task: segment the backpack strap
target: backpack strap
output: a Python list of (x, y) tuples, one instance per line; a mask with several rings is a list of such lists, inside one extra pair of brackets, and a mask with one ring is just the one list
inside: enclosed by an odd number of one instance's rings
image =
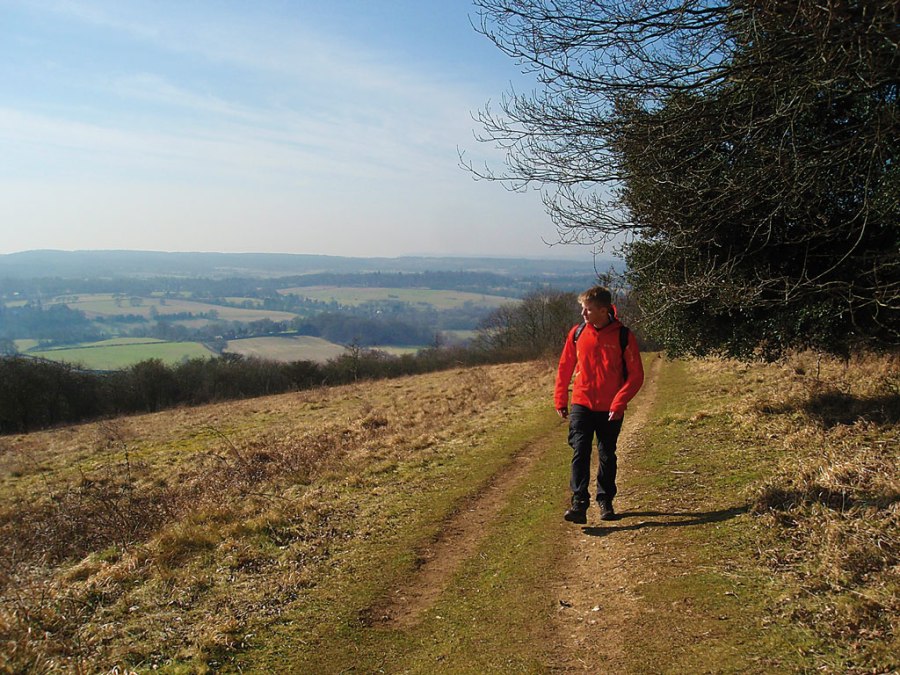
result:
[(629, 336), (629, 330), (627, 326), (621, 325), (619, 333), (619, 338), (622, 355), (622, 364), (623, 380), (628, 380), (628, 373), (625, 358), (625, 352), (627, 347)]
[(583, 321), (577, 328), (574, 333), (572, 339), (574, 345), (577, 341), (581, 334), (584, 330), (587, 324)]

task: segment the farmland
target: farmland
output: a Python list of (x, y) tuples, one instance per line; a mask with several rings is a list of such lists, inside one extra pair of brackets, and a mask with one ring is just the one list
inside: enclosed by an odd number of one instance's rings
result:
[(289, 287), (279, 291), (284, 294), (292, 294), (324, 302), (336, 302), (343, 305), (354, 306), (369, 302), (395, 302), (423, 306), (430, 306), (440, 310), (459, 308), (467, 306), (494, 308), (504, 304), (518, 301), (514, 298), (458, 291), (411, 288), (347, 287), (332, 286)]
[[(158, 358), (170, 364), (201, 355), (229, 353), (281, 361), (308, 360), (319, 362), (342, 354), (347, 345), (378, 349), (400, 357), (430, 346), (459, 347), (474, 337), (490, 314), (500, 306), (517, 303), (528, 289), (547, 289), (548, 277), (541, 275), (519, 278), (484, 272), (435, 272), (416, 274), (370, 272), (355, 274), (320, 273), (310, 277), (209, 279), (166, 277), (139, 279), (40, 279), (10, 283), (0, 288), (0, 352), (76, 362), (90, 369), (107, 369), (131, 365), (142, 359)], [(130, 344), (107, 342), (118, 338), (135, 338)]]
[(114, 294), (87, 294), (74, 296), (62, 296), (52, 299), (49, 304), (64, 304), (74, 310), (80, 310), (90, 318), (103, 318), (126, 315), (134, 315), (149, 319), (155, 316), (162, 317), (187, 314), (202, 315), (224, 321), (250, 322), (266, 319), (274, 321), (288, 321), (297, 316), (290, 312), (233, 307), (179, 298), (168, 298), (153, 296), (118, 297)]
[(35, 348), (39, 345), (39, 341), (34, 339), (21, 339), (13, 341), (15, 346), (18, 351), (23, 352)]
[(112, 370), (129, 366), (140, 361), (151, 359), (158, 359), (168, 364), (176, 364), (186, 359), (211, 357), (215, 354), (198, 342), (168, 342), (161, 340), (145, 338), (117, 338), (96, 342), (42, 350), (33, 348), (25, 352), (25, 355), (73, 364), (92, 370)]
[(66, 293), (43, 299), (37, 307), (14, 295), (4, 303), (7, 312), (27, 313), (33, 323), (45, 316), (53, 331), (14, 333), (14, 350), (27, 355), (75, 364), (89, 369), (106, 370), (129, 366), (143, 359), (160, 359), (168, 364), (217, 353), (229, 353), (281, 361), (308, 360), (320, 363), (345, 353), (346, 344), (355, 343), (397, 355), (414, 353), (422, 347), (437, 344), (457, 344), (473, 337), (478, 320), (493, 308), (515, 300), (507, 297), (462, 291), (416, 288), (323, 286), (280, 288), (273, 296), (227, 295), (217, 298), (191, 299), (188, 292), (142, 290), (142, 294), (112, 293)]
[(282, 336), (247, 338), (228, 341), (223, 353), (231, 353), (285, 362), (300, 360), (323, 362), (347, 352), (345, 347), (317, 337), (299, 336)]

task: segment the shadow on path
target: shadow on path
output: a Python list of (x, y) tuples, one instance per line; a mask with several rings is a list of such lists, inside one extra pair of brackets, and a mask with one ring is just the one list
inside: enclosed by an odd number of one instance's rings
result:
[[(661, 527), (679, 527), (701, 525), (726, 521), (747, 513), (750, 508), (746, 505), (721, 510), (706, 512), (665, 512), (655, 511), (621, 512), (618, 521), (611, 521), (609, 525), (582, 527), (583, 533), (590, 536), (604, 536), (619, 531), (634, 531), (646, 528)], [(619, 524), (630, 518), (658, 518), (662, 520), (646, 520), (631, 524)]]

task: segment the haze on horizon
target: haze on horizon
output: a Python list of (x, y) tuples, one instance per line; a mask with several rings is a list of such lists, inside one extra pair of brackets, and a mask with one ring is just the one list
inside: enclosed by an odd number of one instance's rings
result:
[(591, 258), (590, 246), (547, 246), (558, 236), (536, 193), (510, 193), (497, 184), (476, 181), (458, 166), (458, 148), (477, 164), (488, 159), (498, 165), (503, 155), (474, 140), (472, 113), (510, 88), (531, 86), (513, 63), (470, 26), (478, 19), (469, 1), (341, 0), (330, 2), (267, 0), (257, 3), (193, 1), (119, 2), (104, 0), (0, 0), (0, 221), (3, 225), (0, 254), (35, 249), (126, 249), (166, 251), (277, 252), (357, 256), (472, 255)]

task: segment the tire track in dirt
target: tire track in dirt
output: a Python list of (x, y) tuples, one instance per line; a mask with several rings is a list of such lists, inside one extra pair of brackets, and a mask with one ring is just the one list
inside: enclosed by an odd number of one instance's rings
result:
[(419, 567), (413, 575), (389, 593), (384, 603), (371, 610), (370, 616), (375, 624), (388, 629), (401, 629), (416, 625), (424, 612), (434, 605), (464, 561), (473, 556), (484, 539), (489, 533), (491, 525), (507, 503), (511, 492), (525, 479), (541, 456), (559, 442), (555, 428), (552, 432), (533, 440), (496, 472), (488, 484), (464, 503), (444, 524), (438, 537), (419, 553)]
[[(558, 643), (554, 660), (549, 664), (552, 672), (619, 672), (615, 666), (624, 654), (625, 642), (637, 613), (637, 600), (625, 561), (630, 557), (630, 549), (634, 544), (632, 532), (618, 532), (619, 536), (607, 536), (618, 528), (616, 523), (604, 523), (601, 529), (596, 504), (588, 511), (589, 525), (574, 528), (566, 544), (569, 551), (560, 568), (565, 574), (549, 587), (557, 611), (553, 621)], [(639, 496), (627, 490), (628, 458), (636, 449), (656, 398), (657, 384), (662, 359), (654, 357), (650, 362), (643, 388), (631, 405), (617, 444), (621, 497), (616, 500), (617, 511), (633, 503)], [(592, 459), (592, 478), (596, 476), (597, 454), (596, 447)], [(601, 530), (606, 536), (597, 536)]]

